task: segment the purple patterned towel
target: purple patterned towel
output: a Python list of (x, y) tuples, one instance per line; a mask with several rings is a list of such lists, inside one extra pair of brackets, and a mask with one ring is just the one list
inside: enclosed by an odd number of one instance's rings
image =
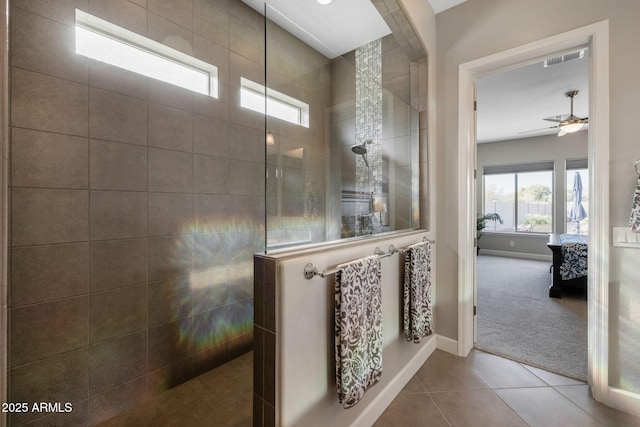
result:
[(371, 256), (337, 266), (340, 270), (336, 273), (335, 290), (336, 305), (335, 310), (335, 342), (336, 376), (338, 397), (344, 408), (352, 407), (361, 399), (368, 388), (378, 382), (382, 374), (382, 319), (381, 296), (381, 264), (378, 256)]
[(418, 343), (426, 336), (432, 333), (431, 283), (431, 242), (423, 242), (409, 246), (405, 254), (404, 281), (404, 331), (407, 341), (412, 341)]

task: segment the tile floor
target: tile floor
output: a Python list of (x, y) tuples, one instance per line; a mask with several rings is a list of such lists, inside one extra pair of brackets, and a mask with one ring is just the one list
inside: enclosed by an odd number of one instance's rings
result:
[(378, 420), (374, 427), (393, 426), (510, 426), (570, 427), (579, 426), (609, 426), (613, 427), (640, 426), (640, 419), (598, 404), (590, 398), (588, 386), (584, 383), (476, 350), (472, 351), (468, 357), (462, 358), (436, 350)]
[[(436, 350), (377, 421), (374, 427), (455, 426), (492, 427), (502, 426), (515, 427), (519, 426), (564, 427), (587, 426), (640, 427), (640, 419), (598, 404), (590, 398), (588, 386), (584, 383), (476, 350), (472, 351), (466, 359)], [(109, 427), (174, 426), (223, 426), (248, 427), (252, 425), (252, 352), (170, 390), (143, 404), (102, 424)]]
[(101, 427), (206, 427), (251, 427), (253, 407), (253, 352), (249, 352), (221, 366), (169, 390), (142, 404), (101, 424)]

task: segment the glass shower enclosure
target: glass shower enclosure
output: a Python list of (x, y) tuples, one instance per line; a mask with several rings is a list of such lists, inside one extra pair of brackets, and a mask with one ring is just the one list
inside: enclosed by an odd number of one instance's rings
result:
[[(243, 79), (241, 105), (265, 113), (265, 215), (267, 251), (415, 228), (419, 228), (419, 114), (411, 105), (417, 86), (416, 63), (373, 4), (367, 0), (358, 5), (364, 28), (377, 28), (373, 35), (348, 35), (335, 4), (321, 6), (314, 1), (305, 6), (307, 15), (301, 15), (285, 1), (274, 1), (263, 4), (265, 17), (265, 74)], [(339, 39), (339, 43), (326, 41), (329, 34)]]

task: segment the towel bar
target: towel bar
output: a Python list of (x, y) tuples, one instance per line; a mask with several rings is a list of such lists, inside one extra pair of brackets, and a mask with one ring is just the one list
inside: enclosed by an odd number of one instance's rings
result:
[[(424, 242), (428, 242), (434, 244), (437, 242), (434, 240), (427, 239), (425, 236), (422, 240), (423, 244)], [(408, 248), (402, 248), (397, 251), (402, 254), (403, 254), (407, 252), (408, 250)]]
[[(326, 270), (318, 270), (312, 263), (308, 263), (304, 269), (304, 275), (305, 279), (309, 280), (316, 276), (321, 276), (319, 277), (325, 278), (330, 275), (337, 273), (341, 269), (337, 268)], [(387, 252), (382, 251), (379, 247), (375, 247), (374, 254), (377, 255), (381, 258), (388, 257), (396, 253), (405, 253), (409, 248), (398, 249), (391, 243)], [(429, 242), (435, 244), (435, 240), (430, 240), (425, 237), (421, 240), (424, 242)]]
[(388, 257), (398, 252), (398, 250), (392, 243), (389, 247), (388, 252), (386, 252), (382, 251), (379, 247), (375, 247), (374, 254), (379, 255), (380, 258)]
[[(305, 279), (310, 280), (317, 275), (323, 278), (336, 273), (341, 269), (337, 268), (326, 270), (318, 270), (312, 263), (308, 263), (304, 269), (304, 275)], [(382, 251), (379, 247), (375, 247), (374, 254), (379, 256), (381, 258), (388, 257), (394, 254), (399, 252), (397, 248), (391, 243), (387, 252)]]

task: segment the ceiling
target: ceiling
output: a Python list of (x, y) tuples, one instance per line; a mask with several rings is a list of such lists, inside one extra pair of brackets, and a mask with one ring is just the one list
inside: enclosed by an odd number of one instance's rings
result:
[(448, 9), (461, 3), (463, 3), (468, 0), (428, 0), (433, 9), (436, 14)]
[[(370, 0), (336, 0), (328, 5), (321, 5), (315, 0), (269, 0), (266, 6), (266, 14), (268, 18), (319, 52), (331, 59), (385, 36), (392, 32)], [(241, 0), (260, 13), (264, 15), (265, 7), (264, 0)]]
[[(570, 113), (570, 100), (563, 95), (570, 90), (580, 90), (574, 101), (574, 115), (581, 117), (588, 116), (588, 99), (587, 54), (584, 58), (560, 63), (546, 68), (540, 63), (524, 66), (520, 68), (490, 75), (476, 80), (478, 108), (477, 115), (477, 142), (486, 142), (538, 136), (557, 133), (557, 129), (549, 129), (555, 124), (542, 118)], [(331, 59), (350, 51), (371, 41), (388, 35), (391, 31), (370, 0), (335, 0), (329, 5), (321, 5), (315, 0), (269, 0), (266, 9), (267, 17), (315, 49)], [(440, 13), (467, 0), (428, 0), (435, 12)], [(265, 10), (264, 0), (241, 0), (263, 15)]]
[[(477, 139), (479, 143), (555, 134), (559, 133), (557, 128), (549, 129), (556, 124), (542, 119), (570, 113), (570, 101), (564, 94), (571, 90), (579, 90), (579, 94), (574, 99), (574, 115), (581, 117), (588, 117), (588, 51), (586, 51), (583, 58), (570, 60), (546, 67), (540, 62), (512, 70), (494, 74), (476, 80), (477, 118)], [(537, 129), (542, 130), (530, 132)]]
[[(391, 30), (370, 0), (334, 0), (330, 5), (321, 5), (315, 0), (270, 0), (265, 4), (264, 0), (241, 0), (255, 10), (264, 15), (265, 11), (268, 18), (310, 46), (330, 59), (351, 51), (365, 44), (390, 34)], [(428, 0), (436, 14), (468, 0)]]

